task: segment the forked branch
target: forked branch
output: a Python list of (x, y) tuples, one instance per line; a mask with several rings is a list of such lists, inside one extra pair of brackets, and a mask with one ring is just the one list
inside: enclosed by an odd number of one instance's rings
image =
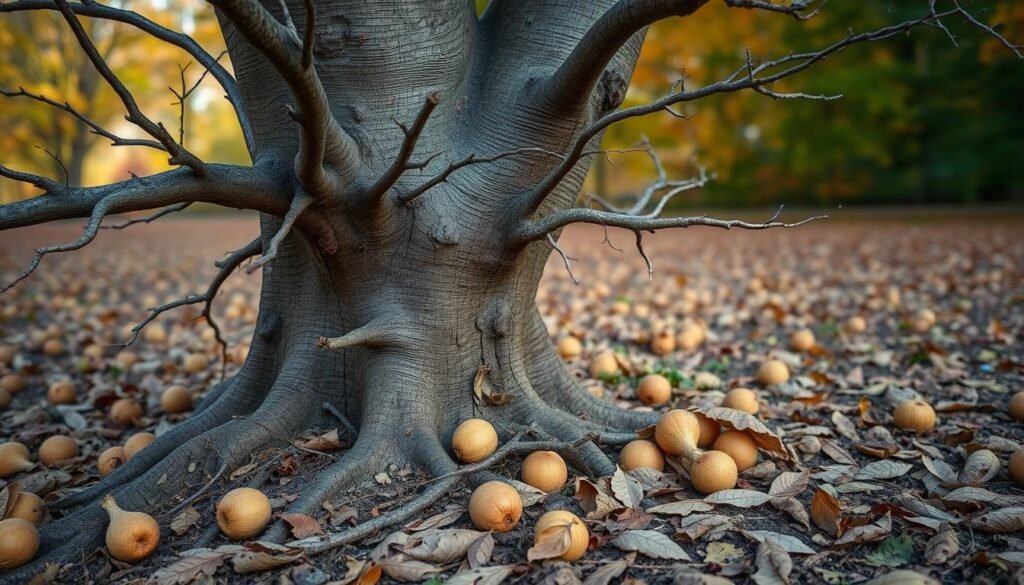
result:
[[(954, 8), (938, 12), (932, 2), (927, 12), (920, 17), (860, 34), (852, 33), (828, 46), (814, 52), (796, 53), (757, 64), (745, 63), (725, 79), (697, 89), (675, 91), (660, 99), (650, 103), (617, 111), (602, 117), (583, 130), (573, 143), (563, 160), (534, 190), (525, 196), (522, 202), (524, 216), (532, 215), (582, 158), (586, 145), (611, 125), (627, 119), (664, 111), (677, 115), (672, 108), (676, 104), (698, 100), (716, 94), (751, 89), (772, 97), (808, 97), (818, 99), (828, 99), (824, 96), (811, 96), (804, 94), (783, 94), (771, 91), (767, 86), (780, 80), (805, 71), (828, 57), (853, 45), (887, 39), (921, 26), (940, 26), (944, 18), (956, 16), (996, 38), (1021, 58), (1021, 47), (1013, 44), (991, 27), (983, 23), (954, 1)], [(734, 5), (753, 8), (766, 8), (769, 2), (739, 2)]]
[[(254, 136), (251, 124), (242, 107), (242, 96), (232, 75), (193, 39), (187, 35), (167, 28), (135, 12), (91, 1), (87, 2), (67, 2), (68, 8), (77, 15), (119, 22), (132, 26), (162, 41), (182, 49), (209, 71), (222, 87), (238, 118), (245, 141), (251, 154), (255, 144)], [(59, 7), (51, 0), (16, 0), (12, 2), (0, 3), (0, 12), (15, 12), (31, 10), (55, 10)]]
[(169, 163), (176, 165), (185, 165), (201, 176), (206, 174), (205, 164), (193, 154), (176, 142), (162, 125), (154, 122), (143, 113), (129, 90), (113, 72), (90, 39), (78, 19), (65, 0), (54, 0), (82, 48), (98, 72), (118, 96), (128, 112), (127, 120), (139, 127), (159, 142), (171, 156)]
[[(313, 44), (314, 27), (308, 27), (306, 44), (301, 41), (298, 47), (293, 41), (293, 33), (255, 0), (211, 0), (238, 29), (250, 44), (266, 56), (286, 83), (295, 101), (295, 107), (288, 112), (300, 127), (300, 147), (295, 159), (295, 171), (300, 183), (308, 193), (318, 198), (331, 198), (343, 192), (358, 165), (358, 150), (352, 139), (341, 127), (331, 113), (329, 101), (315, 68), (304, 64)], [(312, 15), (307, 6), (307, 17)]]
[(216, 263), (219, 271), (208, 287), (205, 293), (198, 295), (192, 295), (151, 308), (147, 317), (132, 329), (130, 338), (119, 346), (126, 347), (134, 343), (143, 329), (160, 315), (168, 311), (184, 306), (200, 303), (204, 303), (204, 308), (201, 315), (213, 329), (216, 340), (221, 348), (222, 368), (222, 376), (227, 360), (227, 343), (222, 334), (221, 330), (212, 315), (212, 304), (223, 284), (234, 271), (239, 266), (246, 260), (259, 254), (262, 249), (262, 239), (258, 237), (247, 245), (231, 254), (225, 259)]
[(441, 98), (440, 94), (435, 92), (427, 96), (417, 116), (410, 127), (401, 123), (397, 123), (404, 135), (404, 139), (395, 159), (389, 168), (374, 184), (369, 190), (367, 196), (370, 205), (377, 205), (383, 196), (398, 180), (404, 171), (409, 169), (409, 162), (414, 152), (417, 141), (422, 133), (431, 114), (439, 103)]

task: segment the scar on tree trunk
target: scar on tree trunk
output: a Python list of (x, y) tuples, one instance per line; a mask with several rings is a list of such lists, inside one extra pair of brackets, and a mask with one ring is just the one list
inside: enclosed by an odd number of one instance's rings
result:
[[(0, 206), (0, 230), (71, 218), (89, 218), (79, 239), (37, 249), (28, 267), (4, 291), (28, 277), (47, 255), (82, 249), (104, 228), (145, 224), (199, 202), (260, 211), (259, 233), (251, 243), (216, 263), (221, 270), (205, 292), (152, 309), (132, 335), (167, 310), (202, 302), (207, 321), (216, 328), (211, 307), (223, 282), (238, 268), (263, 271), (261, 304), (249, 355), (240, 370), (211, 389), (195, 414), (101, 481), (48, 504), (56, 520), (41, 527), (42, 549), (31, 564), (0, 576), (1, 583), (24, 583), (47, 563), (74, 560), (101, 545), (106, 519), (98, 500), (111, 493), (124, 509), (149, 511), (165, 525), (181, 508), (207, 501), (230, 485), (230, 473), (268, 449), (294, 449), (293, 438), (312, 430), (336, 427), (353, 445), (341, 454), (316, 455), (320, 471), (293, 485), (300, 495), (285, 511), (317, 515), (323, 503), (393, 464), (423, 470), (433, 479), (419, 483), (410, 501), (380, 517), (323, 538), (291, 543), (312, 554), (350, 543), (409, 518), (456, 487), (494, 478), (488, 470), (502, 460), (540, 449), (559, 451), (581, 474), (605, 475), (615, 468), (598, 444), (622, 444), (655, 415), (621, 410), (585, 392), (556, 355), (534, 301), (545, 261), (555, 251), (571, 271), (571, 260), (557, 241), (562, 228), (579, 222), (630, 231), (652, 277), (655, 267), (643, 248), (644, 233), (701, 226), (758, 230), (795, 227), (813, 219), (779, 222), (781, 210), (764, 222), (662, 215), (672, 197), (703, 186), (712, 177), (701, 168), (697, 178), (671, 178), (648, 143), (626, 151), (649, 155), (658, 178), (624, 208), (595, 197), (575, 207), (584, 178), (606, 128), (623, 120), (655, 113), (683, 116), (675, 106), (720, 93), (751, 90), (772, 98), (834, 99), (839, 97), (777, 92), (771, 84), (805, 71), (851, 45), (882, 40), (921, 26), (948, 30), (945, 22), (957, 19), (992, 36), (1020, 57), (1021, 50), (959, 4), (945, 10), (922, 0), (920, 16), (868, 32), (852, 33), (818, 50), (762, 61), (749, 54), (729, 77), (690, 90), (682, 80), (650, 104), (620, 108), (647, 26), (665, 17), (690, 15), (708, 0), (493, 0), (481, 17), (465, 0), (333, 0), (211, 0), (223, 32), (234, 75), (194, 40), (129, 10), (92, 2), (17, 0), (0, 4), (0, 13), (55, 9), (144, 138), (122, 138), (59, 99), (22, 90), (1, 93), (61, 110), (115, 145), (165, 152), (174, 170), (87, 189), (0, 165), (0, 176), (32, 185), (44, 192), (35, 198)], [(161, 123), (149, 118), (82, 29), (81, 17), (117, 21), (181, 48), (221, 87), (233, 107), (253, 165), (210, 164), (195, 155)], [(459, 466), (448, 447), (454, 427), (469, 416), (491, 420), (504, 442), (496, 453), (480, 463)], [(807, 19), (821, 8), (810, 3), (776, 4), (761, 0), (723, 0), (729, 6)], [(473, 397), (477, 376), (508, 400), (491, 404)], [(104, 226), (108, 215), (155, 209), (149, 216)], [(258, 488), (268, 476), (271, 462), (263, 461), (246, 481)], [(262, 538), (287, 542), (286, 526), (278, 520)], [(211, 543), (218, 535), (210, 513), (198, 544)], [(191, 93), (182, 80), (181, 107)]]

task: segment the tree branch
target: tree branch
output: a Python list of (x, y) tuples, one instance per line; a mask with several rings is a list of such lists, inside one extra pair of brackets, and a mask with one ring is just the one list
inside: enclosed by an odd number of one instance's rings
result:
[(663, 229), (684, 228), (695, 226), (707, 226), (725, 229), (739, 228), (751, 230), (759, 230), (779, 228), (793, 228), (820, 219), (826, 219), (827, 215), (809, 217), (794, 223), (785, 223), (772, 220), (760, 223), (752, 223), (735, 219), (731, 220), (716, 219), (705, 216), (661, 218), (649, 216), (633, 216), (605, 211), (581, 208), (574, 208), (553, 214), (537, 221), (524, 224), (514, 238), (514, 242), (521, 245), (544, 238), (549, 234), (574, 223), (587, 223), (627, 229), (635, 232), (644, 231), (652, 232)]
[(28, 183), (38, 188), (48, 192), (57, 191), (63, 188), (61, 184), (49, 178), (25, 172), (14, 170), (0, 164), (0, 176), (16, 181)]
[[(300, 183), (307, 192), (318, 198), (337, 197), (343, 192), (358, 164), (358, 149), (351, 137), (344, 131), (332, 115), (328, 98), (314, 67), (303, 67), (304, 48), (293, 43), (291, 34), (285, 25), (279, 22), (256, 0), (210, 0), (238, 29), (250, 44), (266, 56), (288, 86), (296, 105), (289, 113), (300, 126), (300, 147), (295, 160), (295, 171)], [(308, 47), (313, 46), (312, 31), (307, 29)]]
[(632, 36), (654, 22), (673, 16), (688, 16), (710, 0), (619, 0), (593, 24), (559, 68), (540, 87), (539, 94), (542, 99), (563, 111), (581, 106), (588, 101), (598, 80), (612, 58)]
[[(221, 65), (193, 39), (187, 35), (167, 28), (132, 11), (117, 8), (91, 1), (82, 3), (76, 2), (66, 3), (70, 10), (79, 15), (124, 23), (134, 27), (162, 41), (178, 47), (190, 55), (203, 66), (207, 68), (222, 87), (237, 116), (250, 153), (254, 152), (255, 140), (251, 124), (242, 107), (243, 100), (236, 82), (229, 72)], [(7, 3), (0, 3), (0, 12), (14, 12), (30, 10), (57, 10), (57, 5), (51, 0), (17, 0)]]
[(374, 184), (368, 191), (367, 196), (369, 204), (373, 206), (378, 205), (382, 197), (397, 181), (405, 170), (409, 169), (409, 161), (414, 151), (416, 143), (422, 132), (430, 115), (439, 103), (441, 98), (440, 94), (435, 92), (430, 94), (426, 97), (420, 110), (411, 127), (407, 127), (403, 124), (398, 124), (405, 136), (404, 140), (395, 159), (389, 168)]
[(304, 191), (300, 190), (293, 197), (288, 210), (279, 229), (269, 244), (265, 254), (251, 264), (246, 270), (247, 273), (251, 273), (270, 262), (276, 257), (280, 244), (290, 232), (295, 222), (308, 207), (314, 202), (314, 198), (309, 194)]
[(756, 9), (786, 14), (792, 16), (798, 20), (806, 20), (818, 14), (823, 6), (827, 3), (827, 0), (822, 0), (817, 7), (809, 11), (806, 11), (813, 0), (795, 0), (788, 4), (782, 4), (776, 3), (772, 0), (725, 0), (726, 5), (736, 8)]
[[(611, 125), (627, 119), (662, 111), (673, 113), (671, 105), (698, 100), (714, 94), (735, 92), (746, 89), (765, 90), (760, 92), (775, 97), (806, 97), (799, 94), (779, 94), (769, 91), (765, 86), (804, 71), (828, 57), (852, 45), (886, 39), (920, 26), (933, 26), (942, 19), (952, 16), (959, 16), (969, 23), (994, 36), (1021, 57), (1020, 47), (1012, 44), (996, 31), (978, 20), (957, 3), (955, 7), (938, 13), (931, 4), (927, 13), (921, 17), (860, 34), (852, 34), (818, 51), (788, 55), (784, 57), (755, 65), (746, 63), (727, 78), (703, 87), (687, 91), (681, 89), (651, 103), (621, 110), (604, 116), (583, 130), (577, 138), (559, 166), (552, 171), (533, 191), (526, 195), (523, 202), (524, 214), (528, 216), (533, 214), (580, 160), (588, 143)], [(805, 96), (821, 99), (819, 96)]]
[(114, 146), (144, 146), (167, 152), (166, 147), (158, 141), (145, 139), (133, 139), (120, 137), (108, 131), (73, 107), (67, 102), (60, 103), (41, 94), (33, 94), (27, 91), (22, 87), (17, 91), (0, 90), (0, 94), (9, 98), (26, 97), (70, 114), (90, 128), (91, 133), (110, 139)]
[[(65, 187), (51, 180), (38, 178), (48, 191), (40, 196), (0, 206), (0, 231), (65, 219), (89, 217), (100, 203), (116, 195), (106, 215), (159, 208), (188, 201), (200, 201), (238, 209), (252, 209), (281, 217), (287, 213), (290, 201), (281, 178), (266, 171), (260, 167), (242, 167), (231, 165), (209, 164), (206, 177), (199, 177), (187, 169), (176, 169), (148, 177), (137, 177), (114, 184), (98, 187)], [(2, 176), (28, 174), (9, 171), (0, 166)]]
[(205, 174), (205, 163), (175, 141), (161, 124), (155, 123), (143, 114), (131, 93), (109, 67), (94, 45), (75, 15), (65, 0), (54, 0), (82, 48), (96, 69), (118, 96), (128, 111), (127, 120), (139, 127), (162, 144), (171, 156), (170, 164), (188, 166), (200, 176)]
[(151, 308), (149, 315), (132, 329), (132, 335), (124, 344), (117, 344), (121, 347), (126, 347), (134, 343), (143, 329), (161, 314), (179, 307), (200, 303), (205, 303), (202, 315), (214, 331), (215, 337), (221, 348), (222, 366), (222, 376), (227, 360), (227, 343), (224, 339), (220, 328), (211, 314), (212, 304), (223, 284), (239, 265), (247, 259), (259, 254), (262, 249), (262, 239), (258, 237), (242, 248), (234, 252), (223, 261), (219, 261), (215, 264), (220, 270), (208, 286), (206, 293), (199, 295), (190, 295), (184, 298)]
[(135, 218), (111, 225), (101, 225), (101, 229), (106, 229), (121, 230), (139, 223), (148, 224), (167, 215), (181, 211), (192, 205), (193, 202), (188, 201), (168, 206), (153, 214), (140, 218)]

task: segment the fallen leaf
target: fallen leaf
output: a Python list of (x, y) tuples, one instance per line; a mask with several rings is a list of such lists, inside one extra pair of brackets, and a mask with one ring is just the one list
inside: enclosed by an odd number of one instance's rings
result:
[(798, 472), (785, 472), (781, 474), (773, 481), (769, 490), (769, 495), (777, 497), (800, 496), (808, 486), (809, 480), (809, 472), (806, 470)]
[(782, 549), (791, 554), (813, 554), (816, 552), (797, 537), (764, 530), (754, 530), (752, 531), (742, 531), (743, 534), (760, 543), (770, 540), (781, 547)]
[(311, 450), (323, 452), (335, 451), (341, 449), (343, 445), (337, 429), (332, 430), (310, 438), (300, 440), (296, 442), (297, 446)]
[(186, 533), (190, 528), (198, 523), (200, 516), (197, 510), (193, 506), (188, 506), (172, 518), (170, 525), (171, 530), (180, 536)]
[(701, 411), (704, 415), (728, 429), (747, 431), (761, 449), (772, 453), (784, 460), (789, 460), (789, 454), (779, 437), (768, 429), (763, 423), (753, 416), (745, 412), (729, 408), (715, 407)]
[(891, 533), (891, 514), (887, 512), (886, 514), (873, 523), (860, 526), (855, 526), (844, 532), (842, 536), (835, 541), (834, 546), (846, 546), (856, 544), (864, 544), (881, 540)]
[(514, 566), (494, 566), (492, 567), (481, 567), (458, 573), (444, 581), (444, 585), (498, 585), (507, 579), (512, 573)]
[(750, 578), (758, 585), (788, 585), (790, 581), (789, 576), (792, 571), (793, 565), (792, 560), (785, 548), (772, 539), (766, 539), (759, 544), (755, 562), (757, 570)]
[(925, 557), (928, 563), (940, 565), (945, 564), (950, 559), (956, 555), (959, 550), (959, 539), (956, 533), (948, 524), (944, 524), (940, 529), (925, 545)]
[(704, 498), (705, 502), (718, 505), (719, 504), (730, 505), (735, 507), (748, 508), (762, 505), (771, 500), (772, 496), (758, 491), (741, 489), (726, 489), (711, 494)]
[(913, 468), (912, 464), (889, 460), (882, 460), (870, 463), (859, 470), (856, 475), (856, 479), (868, 479), (879, 480), (890, 479), (906, 475)]
[(608, 585), (613, 582), (618, 583), (621, 576), (634, 562), (636, 554), (631, 552), (621, 559), (605, 562), (601, 564), (584, 579), (582, 585)]
[(792, 517), (799, 522), (806, 528), (810, 529), (810, 519), (808, 514), (802, 503), (794, 497), (787, 497), (781, 498), (777, 497), (773, 497), (771, 502), (774, 507), (787, 513)]
[(640, 483), (628, 473), (617, 466), (615, 471), (610, 481), (610, 486), (614, 495), (622, 505), (628, 508), (638, 508), (643, 498), (643, 489)]
[(1024, 507), (1008, 507), (992, 511), (970, 519), (970, 526), (984, 532), (995, 533), (999, 533), (1012, 532), (1020, 530), (1024, 530)]
[(983, 484), (995, 477), (999, 472), (1001, 468), (1001, 463), (997, 455), (988, 449), (982, 449), (972, 452), (967, 459), (963, 468), (958, 477), (959, 481), (967, 485), (976, 486)]
[(468, 564), (470, 568), (474, 569), (487, 564), (490, 560), (493, 553), (495, 543), (491, 532), (484, 533), (472, 542), (466, 554)]
[(811, 517), (815, 525), (823, 531), (832, 536), (837, 537), (841, 535), (841, 506), (839, 500), (823, 489), (818, 488), (812, 500), (811, 509)]
[(380, 559), (377, 562), (378, 566), (383, 570), (384, 574), (399, 581), (415, 581), (417, 582), (425, 580), (428, 576), (440, 573), (443, 568), (410, 558), (403, 554), (397, 554)]
[(453, 524), (462, 516), (465, 511), (463, 508), (454, 508), (427, 518), (414, 521), (409, 523), (403, 527), (410, 532), (416, 532), (435, 528), (439, 528)]
[(874, 551), (867, 555), (864, 559), (866, 563), (874, 566), (897, 567), (904, 565), (911, 559), (914, 550), (912, 538), (907, 533), (899, 536), (891, 536), (882, 541)]
[(727, 527), (732, 523), (733, 518), (724, 515), (714, 514), (697, 514), (684, 517), (680, 520), (680, 525), (676, 533), (683, 536), (688, 540), (692, 542), (697, 540), (713, 529), (718, 529)]
[(425, 562), (437, 564), (447, 564), (460, 560), (465, 557), (471, 545), (480, 537), (487, 534), (475, 530), (463, 529), (428, 529), (411, 536), (406, 545), (401, 548), (401, 552), (412, 558)]
[(575, 486), (575, 497), (579, 502), (585, 513), (586, 518), (591, 519), (603, 519), (614, 510), (621, 506), (612, 496), (606, 493), (596, 484), (585, 478), (577, 478)]
[(246, 550), (235, 554), (231, 559), (231, 564), (236, 573), (244, 574), (263, 571), (293, 562), (304, 556), (301, 551), (278, 546), (268, 547), (266, 543), (258, 542), (245, 545)]
[(707, 544), (704, 557), (704, 562), (709, 564), (726, 565), (736, 562), (742, 559), (745, 555), (744, 551), (731, 543), (716, 541)]
[(212, 576), (224, 563), (230, 555), (230, 553), (204, 548), (199, 548), (186, 551), (179, 554), (180, 559), (167, 566), (156, 570), (149, 577), (148, 582), (154, 585), (185, 585), (203, 576)]
[(629, 530), (610, 540), (613, 545), (624, 551), (634, 551), (649, 557), (685, 561), (691, 561), (691, 559), (680, 546), (671, 540), (668, 536), (653, 530)]
[(683, 516), (687, 516), (695, 512), (708, 512), (714, 509), (713, 505), (702, 500), (685, 500), (655, 506), (647, 509), (645, 512), (669, 515)]
[(571, 522), (550, 526), (535, 536), (534, 544), (527, 550), (527, 560), (531, 562), (544, 559), (558, 558), (568, 551), (572, 545)]
[(324, 533), (319, 523), (314, 519), (308, 515), (297, 513), (280, 514), (280, 518), (290, 526), (293, 537), (300, 540), (315, 535), (323, 535)]

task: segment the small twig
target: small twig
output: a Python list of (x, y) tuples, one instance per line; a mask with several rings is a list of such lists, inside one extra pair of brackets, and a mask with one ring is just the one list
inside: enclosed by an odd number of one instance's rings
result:
[(110, 225), (101, 225), (101, 229), (109, 229), (120, 230), (136, 224), (148, 224), (160, 218), (173, 213), (181, 211), (193, 204), (195, 202), (183, 202), (177, 204), (171, 205), (164, 208), (153, 214), (144, 217), (131, 219), (118, 223)]
[(646, 263), (649, 275), (649, 281), (653, 281), (653, 277), (654, 271), (652, 262), (644, 250), (642, 240), (643, 232), (638, 229), (635, 233), (637, 250)]
[(279, 246), (283, 240), (290, 232), (293, 225), (298, 218), (314, 201), (314, 197), (304, 190), (300, 189), (293, 198), (288, 211), (283, 219), (281, 226), (271, 240), (265, 252), (260, 258), (253, 262), (246, 268), (246, 272), (250, 274), (259, 268), (265, 265), (276, 258)]
[(579, 284), (579, 282), (574, 275), (570, 262), (571, 259), (559, 246), (550, 232), (547, 236), (547, 240), (549, 244), (562, 258), (565, 267), (574, 284)]
[(222, 464), (213, 477), (198, 490), (196, 491), (164, 515), (166, 518), (172, 516), (180, 511), (204, 494), (208, 490), (221, 478), (226, 471), (227, 467), (227, 464)]
[(358, 431), (351, 421), (332, 404), (328, 402), (324, 402), (322, 408), (331, 414), (341, 422), (353, 443), (358, 438)]
[(61, 158), (47, 149), (37, 145), (34, 147), (41, 150), (53, 159), (60, 167), (63, 173), (64, 177), (64, 187), (67, 188), (69, 187), (69, 182), (70, 178), (68, 170)]

